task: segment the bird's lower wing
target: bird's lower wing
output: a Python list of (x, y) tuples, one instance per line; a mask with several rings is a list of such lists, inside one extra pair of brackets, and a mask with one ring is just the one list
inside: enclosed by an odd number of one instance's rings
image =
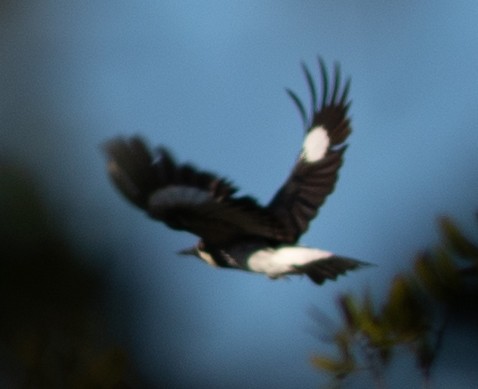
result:
[(297, 273), (301, 273), (305, 274), (315, 283), (319, 285), (323, 284), (327, 280), (336, 280), (337, 277), (346, 273), (347, 271), (354, 270), (370, 265), (371, 264), (353, 259), (337, 256), (332, 256), (332, 257), (315, 261), (302, 265), (298, 265), (294, 266)]

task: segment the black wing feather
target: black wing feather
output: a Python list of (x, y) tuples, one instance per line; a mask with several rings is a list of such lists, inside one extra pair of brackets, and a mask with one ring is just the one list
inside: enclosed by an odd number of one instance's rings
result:
[(233, 197), (237, 190), (230, 182), (209, 172), (201, 171), (188, 164), (178, 164), (164, 147), (158, 149), (156, 155), (152, 154), (140, 138), (133, 137), (129, 139), (118, 138), (112, 140), (104, 146), (108, 159), (108, 169), (111, 179), (127, 199), (140, 208), (146, 211), (152, 218), (162, 221), (172, 228), (191, 232), (199, 236), (208, 243), (222, 245), (244, 236), (255, 236), (273, 240), (281, 235), (277, 228), (277, 223), (269, 211), (261, 206), (250, 196)]
[(368, 263), (349, 258), (338, 256), (332, 256), (332, 257), (308, 263), (309, 264), (295, 266), (296, 271), (299, 273), (304, 273), (315, 283), (319, 285), (323, 284), (327, 280), (336, 280), (338, 276), (343, 275), (349, 271), (357, 269), (371, 265)]
[[(319, 66), (322, 83), (322, 93), (320, 106), (314, 105), (310, 117), (305, 116), (306, 109), (298, 97), (292, 92), (288, 92), (299, 109), (308, 129), (306, 135), (319, 126), (325, 128), (329, 141), (329, 145), (324, 156), (314, 162), (306, 161), (301, 155), (289, 177), (270, 202), (269, 209), (281, 222), (286, 234), (285, 241), (293, 243), (307, 230), (310, 221), (317, 215), (318, 209), (324, 202), (327, 196), (333, 191), (343, 159), (343, 155), (346, 148), (345, 142), (351, 131), (350, 120), (347, 115), (350, 104), (348, 100), (348, 92), (351, 85), (348, 79), (342, 88), (340, 70), (337, 63), (334, 67), (333, 81), (331, 88), (332, 92), (329, 96), (329, 76), (324, 62), (319, 58)], [(304, 66), (304, 72), (307, 84), (310, 91), (312, 104), (317, 103), (317, 95), (310, 71)]]

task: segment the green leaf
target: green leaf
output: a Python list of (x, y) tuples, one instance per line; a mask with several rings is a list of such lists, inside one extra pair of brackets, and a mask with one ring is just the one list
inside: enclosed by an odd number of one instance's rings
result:
[(372, 347), (379, 347), (388, 346), (389, 342), (388, 329), (384, 325), (382, 318), (377, 315), (370, 293), (367, 291), (364, 296), (363, 303), (357, 313), (357, 323), (360, 330), (368, 339), (369, 342)]
[(435, 269), (435, 264), (432, 256), (428, 252), (420, 253), (415, 261), (414, 266), (415, 273), (418, 281), (428, 293), (432, 297), (437, 300), (442, 301), (446, 301), (449, 299), (448, 290), (444, 286), (442, 282)]
[(354, 361), (350, 359), (342, 360), (329, 357), (321, 356), (314, 356), (312, 359), (312, 364), (317, 368), (325, 371), (333, 375), (337, 378), (343, 378), (356, 370), (356, 367)]
[(413, 283), (411, 279), (402, 275), (398, 275), (394, 279), (391, 286), (388, 297), (383, 309), (383, 317), (388, 326), (394, 334), (396, 342), (406, 342), (414, 340), (422, 335), (428, 315), (423, 305), (423, 297), (420, 291)]
[(439, 218), (439, 224), (442, 235), (446, 242), (455, 253), (460, 256), (466, 259), (478, 260), (478, 246), (476, 245), (463, 234), (454, 222), (450, 218), (446, 217)]
[(358, 328), (357, 323), (358, 325), (358, 308), (357, 303), (354, 299), (350, 294), (344, 294), (339, 297), (338, 303), (346, 324), (349, 329), (355, 332)]
[(353, 336), (350, 332), (351, 331), (343, 330), (337, 332), (334, 337), (334, 341), (339, 351), (341, 356), (344, 360), (352, 358), (352, 354), (351, 349), (353, 342), (354, 341)]
[(437, 249), (435, 255), (435, 269), (442, 283), (449, 293), (455, 295), (461, 291), (463, 287), (463, 283), (458, 269), (455, 263), (449, 254), (445, 249)]

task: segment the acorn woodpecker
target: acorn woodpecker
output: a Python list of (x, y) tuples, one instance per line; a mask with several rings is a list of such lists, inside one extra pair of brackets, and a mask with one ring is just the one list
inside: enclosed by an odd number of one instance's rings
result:
[(188, 164), (179, 164), (165, 148), (161, 147), (152, 152), (139, 137), (116, 138), (106, 143), (104, 147), (108, 160), (108, 173), (115, 185), (129, 201), (147, 212), (150, 217), (163, 222), (173, 229), (189, 231), (200, 238), (197, 245), (179, 253), (196, 256), (213, 266), (238, 269), (265, 274), (273, 279), (296, 274), (306, 274), (314, 283), (321, 284), (327, 279), (333, 279), (349, 270), (356, 269), (368, 264), (357, 260), (336, 255), (329, 251), (297, 245), (298, 239), (308, 228), (309, 223), (315, 216), (328, 195), (333, 191), (346, 147), (345, 142), (351, 131), (350, 120), (347, 114), (350, 104), (348, 97), (350, 79), (342, 85), (339, 65), (335, 63), (332, 82), (330, 86), (328, 73), (323, 61), (319, 58), (322, 92), (319, 99), (312, 74), (306, 66), (302, 65), (311, 99), (310, 114), (295, 92), (286, 90), (299, 110), (306, 130), (302, 148), (292, 172), (267, 206), (262, 206), (252, 197), (235, 195), (238, 189), (226, 179)]

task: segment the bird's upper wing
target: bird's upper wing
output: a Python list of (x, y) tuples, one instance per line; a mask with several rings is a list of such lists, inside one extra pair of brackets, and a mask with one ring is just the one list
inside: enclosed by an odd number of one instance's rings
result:
[(257, 204), (255, 200), (249, 197), (233, 197), (237, 189), (228, 181), (208, 172), (200, 171), (188, 164), (178, 164), (164, 148), (153, 154), (139, 137), (133, 137), (129, 139), (117, 138), (105, 144), (104, 148), (108, 157), (108, 169), (110, 177), (124, 196), (137, 206), (145, 210), (153, 218), (162, 221), (172, 228), (192, 232), (211, 244), (224, 244), (239, 237), (253, 235), (275, 240), (280, 234), (274, 216), (266, 209)]
[(348, 79), (342, 87), (339, 67), (335, 64), (332, 84), (330, 89), (328, 74), (324, 63), (319, 60), (322, 83), (322, 95), (319, 102), (314, 81), (307, 67), (303, 67), (311, 97), (312, 111), (309, 115), (304, 106), (296, 94), (288, 90), (290, 96), (298, 107), (307, 130), (300, 155), (289, 177), (270, 202), (268, 208), (281, 222), (285, 230), (286, 241), (293, 243), (307, 230), (310, 221), (316, 216), (318, 209), (333, 190), (335, 185), (346, 147), (344, 143), (351, 131), (350, 122), (347, 113), (350, 103), (347, 98), (350, 83)]

